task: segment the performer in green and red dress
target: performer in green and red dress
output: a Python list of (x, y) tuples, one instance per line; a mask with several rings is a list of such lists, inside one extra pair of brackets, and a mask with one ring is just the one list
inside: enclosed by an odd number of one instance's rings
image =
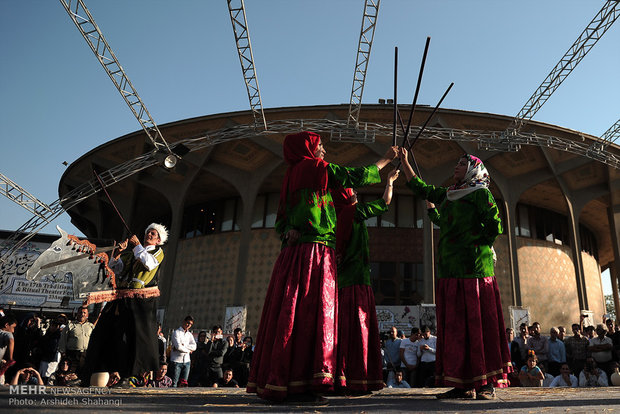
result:
[(336, 374), (337, 308), (337, 290), (335, 253), (336, 239), (336, 214), (329, 188), (338, 187), (359, 187), (380, 181), (379, 170), (391, 162), (397, 155), (397, 147), (391, 147), (383, 158), (368, 167), (348, 168), (328, 163), (323, 160), (325, 153), (320, 136), (310, 131), (286, 136), (283, 146), (284, 159), (288, 165), (282, 186), (276, 228), (282, 239), (282, 250), (274, 266), (263, 309), (247, 388), (247, 392), (255, 392), (262, 398), (272, 400), (307, 401), (313, 403), (323, 403), (324, 399), (316, 394), (333, 389)]
[(379, 216), (387, 211), (393, 195), (393, 183), (399, 175), (399, 170), (394, 170), (389, 174), (383, 197), (373, 201), (364, 203), (358, 202), (356, 194), (351, 188), (332, 190), (332, 194), (337, 213), (336, 250), (338, 279), (338, 346), (337, 385), (348, 392), (357, 393), (367, 393), (383, 388), (383, 377), (380, 335), (376, 314), (374, 294), (370, 283), (370, 266), (369, 239), (365, 221), (369, 218)]
[(494, 273), (494, 256), (492, 246), (496, 238), (502, 231), (498, 208), (489, 189), (490, 177), (481, 160), (467, 153), (460, 158), (454, 170), (454, 184), (448, 188), (428, 185), (415, 174), (408, 161), (407, 151), (401, 147), (400, 156), (402, 167), (410, 187), (414, 193), (438, 206), (438, 216), (431, 218), (440, 226), (438, 277), (436, 292), (437, 338), (436, 363), (436, 384), (456, 387), (436, 397), (441, 398), (465, 398), (492, 399), (495, 395), (493, 387), (511, 368), (498, 286)]

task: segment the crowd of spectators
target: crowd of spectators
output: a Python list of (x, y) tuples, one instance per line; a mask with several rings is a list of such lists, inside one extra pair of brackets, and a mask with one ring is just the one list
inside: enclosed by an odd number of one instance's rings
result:
[[(506, 329), (513, 370), (508, 376), (506, 384), (510, 386), (539, 387), (584, 387), (612, 385), (612, 376), (620, 365), (620, 330), (612, 319), (606, 318), (605, 323), (594, 326), (584, 326), (584, 316), (580, 322), (572, 325), (573, 335), (568, 336), (565, 328), (561, 326), (550, 328), (547, 335), (542, 334), (542, 326), (536, 321), (530, 326), (524, 323), (519, 328), (519, 332), (516, 337), (512, 328)], [(412, 329), (409, 338), (394, 326), (381, 337), (384, 373), (384, 382), (388, 388), (433, 387), (435, 354), (437, 339), (426, 326)]]
[[(513, 368), (507, 379), (510, 386), (540, 387), (596, 387), (612, 385), (612, 377), (620, 365), (620, 330), (611, 318), (595, 326), (584, 326), (583, 316), (581, 322), (571, 325), (572, 335), (567, 335), (565, 327), (551, 327), (545, 336), (539, 323), (521, 324), (517, 336), (510, 327), (506, 330)], [(89, 320), (88, 308), (78, 308), (75, 319), (70, 321), (63, 313), (52, 319), (44, 320), (33, 313), (25, 315), (20, 322), (13, 315), (0, 312), (0, 383), (69, 386), (78, 386), (90, 335), (96, 323)], [(191, 330), (195, 320), (188, 315), (168, 338), (158, 329), (160, 368), (155, 372), (146, 372), (134, 377), (123, 379), (111, 372), (109, 385), (124, 385), (132, 387), (246, 387), (253, 353), (253, 339), (238, 328), (230, 335), (224, 335), (221, 326), (215, 325), (210, 332), (200, 331), (195, 337)], [(381, 337), (385, 386), (391, 388), (433, 387), (437, 339), (427, 326), (412, 329), (408, 337), (395, 327)]]
[[(85, 306), (77, 310), (74, 320), (69, 320), (64, 313), (50, 319), (44, 319), (33, 313), (27, 314), (20, 320), (0, 309), (0, 384), (20, 385), (25, 384), (39, 385), (72, 386), (86, 385), (82, 371), (91, 334), (97, 322), (89, 320), (89, 311)], [(214, 387), (246, 387), (253, 350), (253, 338), (243, 335), (243, 331), (237, 327), (232, 334), (225, 337), (220, 326), (214, 326), (209, 335), (201, 330), (196, 339), (190, 329), (195, 321), (189, 315), (168, 339), (162, 332), (160, 324), (156, 333), (159, 344), (160, 368), (154, 372), (146, 372), (130, 378), (122, 378), (116, 373), (110, 373), (109, 386), (142, 387), (154, 387), (158, 388), (191, 386)]]
[(606, 318), (602, 324), (584, 327), (584, 315), (581, 321), (572, 325), (573, 336), (567, 336), (564, 327), (551, 327), (547, 336), (541, 334), (541, 325), (537, 322), (529, 326), (524, 323), (519, 326), (519, 335), (515, 338), (511, 328), (506, 329), (514, 372), (509, 375), (510, 386), (543, 387), (596, 387), (612, 385), (613, 375), (617, 375), (620, 359), (620, 330), (612, 319)]

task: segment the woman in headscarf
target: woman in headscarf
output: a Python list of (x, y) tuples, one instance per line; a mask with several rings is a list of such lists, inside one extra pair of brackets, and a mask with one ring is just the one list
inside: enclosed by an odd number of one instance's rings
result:
[(447, 188), (428, 185), (415, 174), (408, 161), (407, 151), (401, 147), (400, 158), (409, 186), (416, 195), (438, 205), (437, 217), (433, 219), (440, 225), (438, 276), (436, 292), (437, 341), (436, 362), (436, 385), (452, 386), (456, 388), (436, 396), (439, 398), (465, 398), (494, 399), (495, 395), (493, 387), (511, 368), (498, 286), (494, 273), (494, 254), (492, 246), (496, 238), (502, 231), (498, 208), (489, 189), (490, 177), (481, 160), (473, 155), (465, 154), (459, 159), (453, 174), (454, 184)]
[(368, 244), (368, 234), (365, 222), (368, 218), (375, 217), (387, 212), (393, 193), (393, 182), (398, 178), (399, 170), (393, 170), (388, 176), (383, 198), (363, 203), (358, 202), (357, 195), (351, 188), (331, 190), (337, 213), (336, 248), (338, 283), (338, 335), (337, 386), (349, 394), (365, 394), (383, 388), (383, 375), (380, 336), (376, 314), (374, 294), (370, 283), (370, 256)]
[(247, 388), (247, 392), (255, 392), (262, 398), (277, 401), (283, 400), (324, 404), (325, 400), (317, 393), (333, 389), (336, 374), (337, 302), (336, 260), (334, 250), (336, 243), (336, 214), (329, 188), (339, 187), (357, 187), (380, 182), (379, 170), (391, 162), (397, 155), (397, 147), (391, 147), (383, 158), (369, 167), (349, 168), (324, 162), (325, 151), (319, 135), (311, 132), (302, 132), (286, 136), (283, 146), (284, 159), (288, 165), (282, 185), (276, 227), (282, 239), (282, 250), (274, 266), (263, 309)]

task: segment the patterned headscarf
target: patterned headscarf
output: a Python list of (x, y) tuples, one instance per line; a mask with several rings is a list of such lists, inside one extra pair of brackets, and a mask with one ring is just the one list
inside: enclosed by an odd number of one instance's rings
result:
[(462, 182), (450, 186), (447, 191), (447, 199), (451, 201), (457, 200), (481, 188), (489, 188), (490, 182), (490, 177), (486, 168), (480, 159), (470, 154), (465, 154), (460, 158), (467, 160), (468, 164), (466, 173)]

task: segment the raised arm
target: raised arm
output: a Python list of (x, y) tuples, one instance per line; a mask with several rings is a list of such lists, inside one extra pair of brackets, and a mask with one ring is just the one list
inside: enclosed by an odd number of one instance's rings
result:
[(399, 174), (399, 170), (392, 170), (389, 174), (383, 196), (384, 201), (388, 206), (391, 202), (393, 194), (393, 182), (397, 179)]
[(408, 158), (408, 152), (406, 148), (400, 146), (399, 151), (399, 155), (398, 153), (401, 163), (401, 168), (405, 174), (407, 181), (410, 181), (415, 175), (413, 169), (409, 163)]
[(396, 158), (398, 154), (398, 147), (396, 146), (391, 146), (386, 152), (383, 158), (382, 158), (375, 163), (375, 164), (378, 168), (380, 170), (389, 164), (392, 160)]

